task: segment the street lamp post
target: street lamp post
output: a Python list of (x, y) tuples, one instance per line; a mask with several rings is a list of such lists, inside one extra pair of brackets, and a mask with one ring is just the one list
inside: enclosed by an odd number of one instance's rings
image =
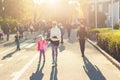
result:
[(5, 11), (4, 4), (4, 0), (2, 0), (2, 16), (4, 20), (4, 9)]
[(114, 33), (114, 29), (113, 22), (113, 0), (111, 0), (111, 8), (112, 6), (111, 13), (112, 13), (111, 16), (111, 21), (112, 29), (112, 33)]
[(94, 0), (95, 6), (95, 25), (97, 29), (97, 2), (98, 1)]
[(87, 28), (89, 25), (89, 15), (90, 11), (88, 6), (86, 10), (87, 16)]

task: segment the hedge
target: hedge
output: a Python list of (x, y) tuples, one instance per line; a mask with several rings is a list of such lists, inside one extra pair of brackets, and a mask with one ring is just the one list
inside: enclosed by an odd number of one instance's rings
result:
[(116, 23), (114, 25), (114, 29), (120, 29), (120, 22)]
[(87, 36), (90, 40), (95, 41), (96, 41), (97, 35), (96, 37), (97, 33), (98, 33), (100, 32), (96, 29), (90, 29), (92, 30), (87, 30)]
[(99, 33), (97, 37), (97, 44), (104, 50), (117, 60), (120, 62), (120, 35), (115, 35), (111, 33)]
[[(98, 32), (99, 33), (109, 33), (107, 32), (112, 33), (112, 29), (110, 28), (98, 28), (96, 29), (91, 29), (87, 31), (88, 35), (88, 38), (92, 40), (96, 40)], [(117, 30), (116, 29), (116, 31), (117, 31)], [(119, 32), (120, 32), (120, 31), (119, 30)]]

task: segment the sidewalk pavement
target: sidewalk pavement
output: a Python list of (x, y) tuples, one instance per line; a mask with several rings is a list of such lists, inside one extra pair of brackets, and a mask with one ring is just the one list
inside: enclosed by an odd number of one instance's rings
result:
[[(64, 42), (64, 45), (60, 47), (60, 51), (58, 57), (58, 63), (56, 67), (52, 67), (51, 52), (51, 48), (48, 48), (47, 52), (46, 53), (46, 61), (43, 67), (42, 62), (39, 66), (38, 61), (38, 57), (33, 63), (21, 77), (19, 80), (32, 80), (36, 79), (41, 80), (74, 80), (120, 80), (120, 73), (119, 69), (114, 66), (105, 56), (94, 47), (88, 42), (86, 42), (85, 56), (84, 59), (81, 55), (81, 53), (79, 47), (79, 43), (77, 41), (73, 42), (67, 40), (67, 38)], [(42, 68), (42, 72), (41, 70)]]
[[(6, 45), (13, 44), (15, 40), (15, 34), (10, 34), (9, 41), (6, 40), (6, 37), (8, 36), (5, 35), (3, 40), (0, 40), (0, 45)], [(38, 36), (37, 32), (33, 32), (35, 33), (31, 35), (30, 32), (26, 32), (22, 35), (24, 35), (23, 38), (20, 39), (20, 42), (24, 42), (26, 40), (32, 39)]]
[(99, 47), (96, 42), (93, 42), (90, 40), (87, 41), (90, 43), (98, 50), (110, 61), (112, 61), (110, 62), (114, 64), (112, 65), (115, 65), (120, 71), (120, 63), (115, 59), (106, 52)]
[(8, 36), (4, 35), (3, 40), (0, 40), (0, 44), (7, 42), (10, 42), (14, 40), (14, 38), (15, 34), (10, 34), (9, 41), (7, 41), (7, 37)]

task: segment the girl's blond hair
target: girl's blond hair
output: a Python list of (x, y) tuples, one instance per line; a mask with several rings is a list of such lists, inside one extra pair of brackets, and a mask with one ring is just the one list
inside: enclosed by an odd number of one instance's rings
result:
[(44, 39), (43, 35), (39, 35), (39, 39), (41, 37), (43, 39)]

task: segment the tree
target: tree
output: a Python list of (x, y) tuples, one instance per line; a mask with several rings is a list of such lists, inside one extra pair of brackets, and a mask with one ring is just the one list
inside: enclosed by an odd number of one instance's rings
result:
[(78, 0), (80, 4), (81, 10), (83, 11), (84, 17), (88, 16), (86, 14), (89, 10), (90, 5), (90, 1), (86, 0)]
[[(11, 16), (11, 17), (19, 20), (20, 21), (24, 21), (29, 19), (29, 20), (31, 19), (32, 20), (34, 16), (34, 15), (36, 12), (37, 20), (40, 18), (40, 19), (44, 19), (49, 20), (51, 17), (51, 20), (56, 20), (56, 19), (60, 21), (64, 21), (63, 22), (65, 21), (70, 22), (74, 19), (80, 15), (80, 13), (76, 8), (76, 4), (69, 4), (69, 0), (59, 0), (59, 4), (55, 5), (56, 6), (50, 5), (49, 5), (46, 3), (45, 3), (38, 5), (38, 7), (37, 11), (33, 11), (35, 10), (33, 0), (5, 0), (4, 4), (5, 8), (5, 10), (4, 14), (7, 18), (7, 16)], [(81, 1), (82, 7), (84, 3), (85, 5), (85, 1), (81, 0), (79, 0), (76, 2)], [(0, 2), (1, 5), (3, 3)], [(0, 8), (1, 6), (0, 4)]]
[[(25, 16), (25, 18), (29, 16), (29, 18), (32, 14), (33, 10), (33, 4), (32, 0), (4, 0), (4, 4), (5, 10), (4, 15), (6, 16), (10, 16), (16, 19), (17, 18), (19, 20), (23, 19)], [(0, 4), (1, 4), (1, 3), (0, 2)]]

